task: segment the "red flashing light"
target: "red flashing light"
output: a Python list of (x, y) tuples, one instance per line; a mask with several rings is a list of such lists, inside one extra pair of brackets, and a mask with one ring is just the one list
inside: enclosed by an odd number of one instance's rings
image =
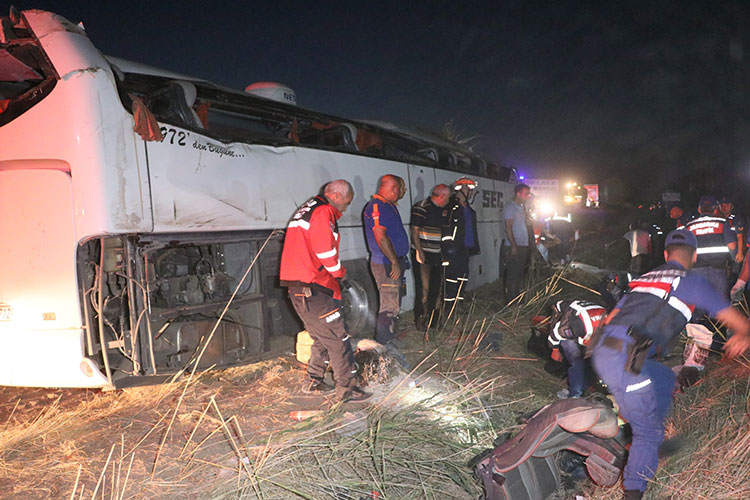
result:
[(10, 100), (8, 99), (0, 99), (0, 114), (4, 113), (8, 108), (10, 103)]

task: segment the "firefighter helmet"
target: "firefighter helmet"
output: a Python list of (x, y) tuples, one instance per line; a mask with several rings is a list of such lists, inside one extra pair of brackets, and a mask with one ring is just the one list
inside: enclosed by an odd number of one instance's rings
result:
[(458, 191), (459, 190), (464, 187), (468, 187), (471, 191), (478, 187), (478, 183), (474, 180), (470, 178), (466, 177), (461, 177), (455, 181), (454, 186), (454, 190)]

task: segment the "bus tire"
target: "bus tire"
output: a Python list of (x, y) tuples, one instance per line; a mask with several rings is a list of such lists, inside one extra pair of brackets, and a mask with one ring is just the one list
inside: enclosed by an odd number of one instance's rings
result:
[(370, 338), (374, 336), (378, 306), (378, 298), (374, 281), (371, 274), (368, 261), (363, 258), (342, 263), (347, 271), (346, 279), (350, 286), (347, 290), (342, 288), (342, 297), (344, 304), (344, 314), (350, 334), (354, 336)]

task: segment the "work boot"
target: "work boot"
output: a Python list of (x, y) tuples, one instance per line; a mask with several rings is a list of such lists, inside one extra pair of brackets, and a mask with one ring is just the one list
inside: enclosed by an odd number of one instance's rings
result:
[(346, 391), (346, 393), (341, 397), (341, 402), (345, 403), (350, 402), (360, 402), (368, 400), (372, 395), (372, 393), (365, 392), (360, 388), (355, 386)]
[(639, 490), (625, 490), (623, 498), (623, 500), (641, 500), (643, 496), (643, 492)]
[(320, 379), (306, 380), (301, 391), (306, 394), (323, 394), (330, 393), (335, 388)]
[(414, 321), (415, 325), (415, 329), (419, 331), (423, 331), (426, 329), (424, 320), (423, 316), (415, 316)]

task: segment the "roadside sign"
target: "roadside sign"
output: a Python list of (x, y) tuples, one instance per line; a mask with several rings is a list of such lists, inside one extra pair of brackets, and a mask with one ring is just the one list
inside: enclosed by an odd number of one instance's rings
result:
[(551, 198), (559, 196), (560, 193), (559, 188), (559, 181), (556, 179), (527, 179), (525, 182), (530, 188), (532, 194), (537, 197), (542, 198)]

